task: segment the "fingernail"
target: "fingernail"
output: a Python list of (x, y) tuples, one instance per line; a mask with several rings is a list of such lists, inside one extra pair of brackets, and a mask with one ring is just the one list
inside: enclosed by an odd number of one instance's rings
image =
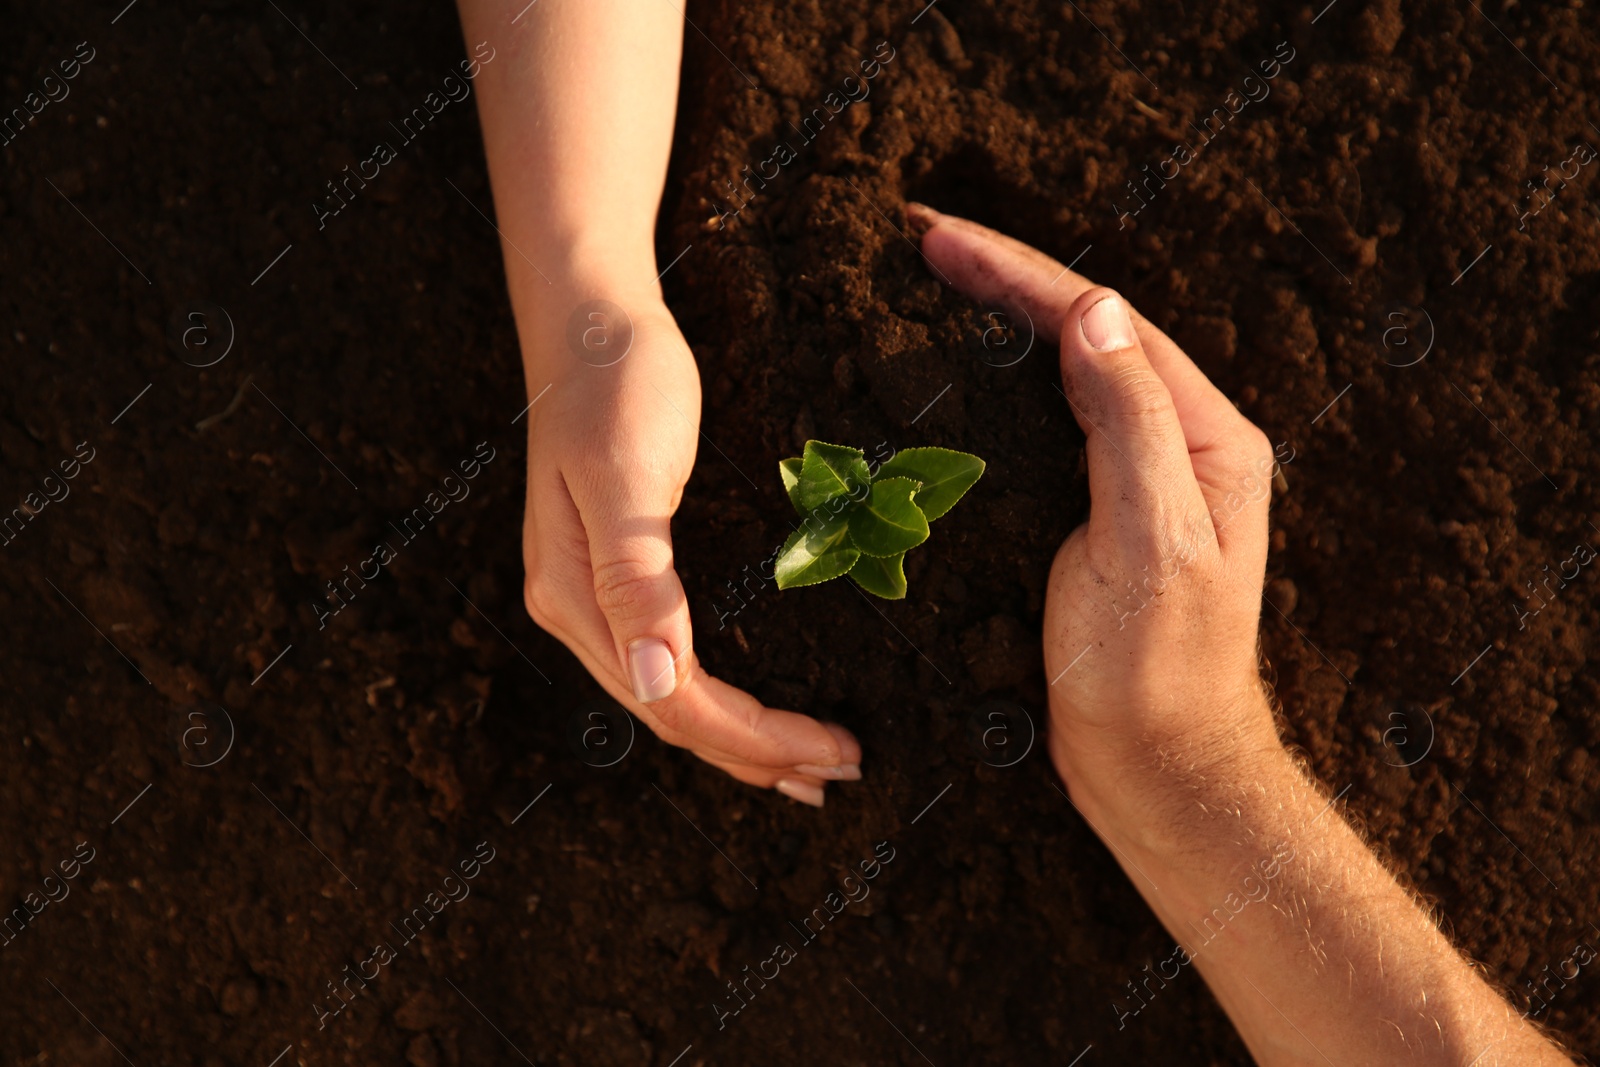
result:
[(781, 793), (796, 801), (819, 808), (824, 806), (824, 791), (822, 787), (790, 779), (782, 779), (775, 784), (775, 788)]
[(1104, 297), (1089, 308), (1082, 316), (1081, 329), (1085, 340), (1097, 351), (1112, 351), (1131, 347), (1135, 342), (1133, 326), (1125, 304), (1119, 297), (1113, 295)]
[(675, 664), (669, 647), (664, 640), (647, 638), (633, 641), (628, 647), (630, 680), (635, 698), (642, 703), (649, 703), (671, 696), (676, 686)]
[(943, 217), (938, 211), (918, 202), (907, 202), (906, 209), (908, 217), (913, 221), (929, 224), (935, 223)]
[(800, 773), (829, 780), (842, 781), (855, 781), (861, 779), (861, 772), (858, 764), (848, 764), (836, 766), (826, 766), (806, 764), (798, 764), (794, 769)]

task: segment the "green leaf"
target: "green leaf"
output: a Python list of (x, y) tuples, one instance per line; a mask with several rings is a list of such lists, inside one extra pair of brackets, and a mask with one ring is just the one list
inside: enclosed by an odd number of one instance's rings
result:
[(798, 488), (802, 469), (802, 460), (799, 456), (780, 461), (780, 474), (788, 497), (798, 513), (805, 516), (806, 510), (802, 505)]
[(802, 512), (809, 512), (835, 498), (846, 494), (863, 492), (871, 477), (862, 450), (812, 440), (805, 443), (798, 488), (799, 501)]
[(896, 477), (910, 478), (922, 483), (922, 487), (915, 495), (915, 502), (930, 522), (944, 515), (982, 475), (986, 466), (983, 460), (974, 455), (938, 447), (922, 447), (900, 451), (879, 467), (877, 479)]
[(911, 478), (888, 477), (872, 483), (869, 495), (849, 513), (848, 523), (850, 539), (861, 552), (871, 556), (886, 557), (898, 555), (926, 540), (929, 534), (928, 520), (912, 499), (920, 484)]
[(848, 520), (842, 515), (826, 521), (812, 520), (791, 535), (778, 555), (775, 567), (776, 582), (780, 590), (820, 583), (850, 572), (861, 554), (850, 542)]
[(903, 569), (904, 553), (889, 557), (861, 556), (848, 574), (864, 590), (881, 598), (890, 599), (904, 599), (907, 589), (907, 584)]

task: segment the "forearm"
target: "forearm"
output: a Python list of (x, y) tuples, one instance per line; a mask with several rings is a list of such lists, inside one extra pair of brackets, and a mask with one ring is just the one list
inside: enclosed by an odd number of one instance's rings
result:
[(498, 52), (477, 78), (478, 102), (510, 290), (521, 321), (555, 290), (600, 286), (657, 292), (653, 233), (671, 145), (681, 55), (683, 14), (668, 0), (539, 0), (524, 8), (525, 0), (458, 0), (467, 40), (488, 40)]
[(1180, 980), (1183, 967), (1197, 966), (1260, 1064), (1473, 1064), (1477, 1066), (1570, 1063), (1478, 976), (1282, 749), (1221, 759), (1201, 775), (1179, 759), (1149, 769), (1150, 779), (1110, 799), (1074, 794), (1178, 945), (1139, 976), (1117, 1010), (1125, 1023), (1160, 982)]

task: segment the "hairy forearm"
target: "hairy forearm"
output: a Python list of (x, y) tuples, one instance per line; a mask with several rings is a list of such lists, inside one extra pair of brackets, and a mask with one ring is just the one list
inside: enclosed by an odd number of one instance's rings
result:
[(1285, 752), (1276, 748), (1207, 761), (1203, 773), (1180, 755), (1147, 769), (1149, 781), (1128, 783), (1117, 797), (1074, 796), (1179, 945), (1132, 985), (1118, 1011), (1124, 1020), (1141, 1009), (1152, 982), (1180, 980), (1183, 966), (1196, 965), (1261, 1064), (1429, 1064), (1452, 1065), (1571, 1064), (1484, 982)]
[(656, 277), (653, 231), (668, 162), (677, 96), (683, 20), (680, 6), (662, 0), (458, 0), (467, 40), (489, 40), (499, 54), (478, 78), (479, 109), (511, 294), (521, 320), (541, 298), (540, 290), (602, 286), (654, 291)]

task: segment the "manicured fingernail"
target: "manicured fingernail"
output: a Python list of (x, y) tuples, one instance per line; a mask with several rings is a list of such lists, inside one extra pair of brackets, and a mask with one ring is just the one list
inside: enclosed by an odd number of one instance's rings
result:
[(829, 780), (842, 781), (855, 781), (861, 779), (861, 772), (858, 764), (848, 764), (836, 766), (825, 766), (806, 764), (798, 764), (794, 769), (799, 772), (808, 775)]
[(824, 792), (823, 787), (790, 779), (782, 779), (775, 784), (775, 788), (781, 793), (796, 801), (819, 808), (824, 806)]
[(676, 685), (675, 664), (669, 646), (661, 639), (637, 639), (628, 646), (630, 680), (635, 698), (642, 703), (649, 703), (671, 696)]
[(1113, 351), (1130, 347), (1135, 343), (1134, 330), (1125, 304), (1118, 296), (1106, 296), (1088, 309), (1082, 316), (1081, 327), (1084, 338), (1097, 351)]

